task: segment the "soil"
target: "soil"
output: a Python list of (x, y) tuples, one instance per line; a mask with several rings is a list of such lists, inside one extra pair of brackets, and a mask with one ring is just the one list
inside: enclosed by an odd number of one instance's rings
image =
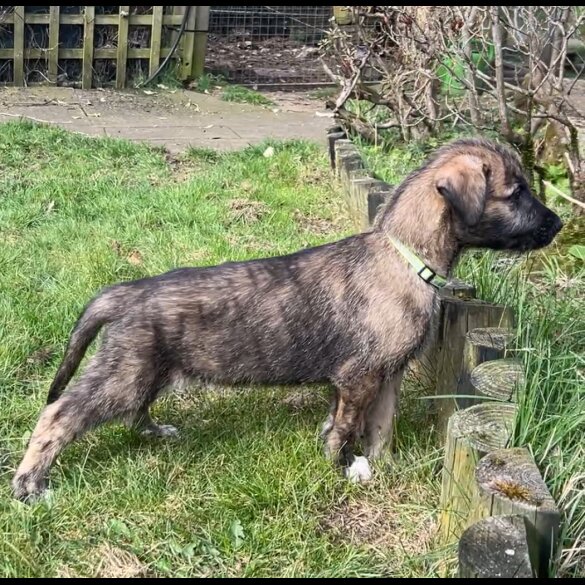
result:
[(208, 41), (208, 48), (206, 66), (210, 72), (224, 77), (231, 82), (253, 85), (307, 84), (312, 85), (331, 83), (330, 79), (324, 71), (319, 58), (319, 49), (315, 46), (305, 45), (289, 38), (274, 37), (263, 40), (248, 39), (245, 35), (233, 36), (216, 35), (210, 34)]

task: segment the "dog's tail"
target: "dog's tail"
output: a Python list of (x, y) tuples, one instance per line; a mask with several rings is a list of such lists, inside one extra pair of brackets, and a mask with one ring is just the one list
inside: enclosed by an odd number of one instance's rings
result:
[(75, 373), (89, 346), (97, 336), (103, 326), (116, 320), (122, 315), (126, 308), (136, 297), (135, 291), (125, 285), (118, 285), (104, 290), (87, 304), (77, 322), (72, 332), (62, 361), (48, 392), (47, 404), (51, 404), (57, 400)]

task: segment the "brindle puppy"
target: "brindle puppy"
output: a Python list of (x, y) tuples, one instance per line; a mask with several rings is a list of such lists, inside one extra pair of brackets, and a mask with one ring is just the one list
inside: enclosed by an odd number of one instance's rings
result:
[[(13, 481), (14, 495), (23, 500), (44, 491), (49, 470), (61, 449), (93, 427), (115, 419), (127, 420), (151, 434), (171, 435), (176, 429), (154, 424), (148, 410), (162, 390), (180, 379), (205, 380), (226, 384), (291, 384), (332, 382), (337, 397), (323, 432), (328, 452), (352, 480), (367, 480), (371, 476), (367, 458), (353, 456), (356, 437), (364, 435), (366, 457), (377, 457), (391, 431), (402, 373), (409, 360), (421, 349), (438, 303), (436, 287), (421, 278), (398, 251), (389, 235), (409, 247), (437, 274), (448, 275), (462, 250), (471, 247), (528, 251), (548, 245), (563, 226), (559, 218), (532, 195), (517, 156), (506, 148), (482, 139), (465, 139), (443, 147), (424, 166), (411, 174), (396, 190), (392, 198), (380, 212), (373, 230), (335, 242), (284, 256), (203, 268), (183, 268), (154, 277), (107, 287), (88, 304), (73, 330), (65, 356), (49, 391), (48, 404), (41, 415)], [(103, 343), (83, 373), (64, 393), (87, 349), (102, 327), (106, 327)]]

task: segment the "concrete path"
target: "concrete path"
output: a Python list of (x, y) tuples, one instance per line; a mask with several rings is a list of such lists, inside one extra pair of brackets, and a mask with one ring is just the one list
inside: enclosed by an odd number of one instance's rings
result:
[(282, 139), (303, 138), (325, 144), (326, 130), (332, 120), (324, 111), (321, 101), (309, 99), (301, 95), (271, 96), (276, 98), (276, 105), (272, 108), (224, 102), (220, 98), (195, 92), (180, 90), (173, 92), (159, 89), (155, 92), (98, 90), (85, 91), (68, 88), (35, 87), (22, 89), (14, 88), (0, 88), (0, 122), (23, 117), (42, 122), (53, 123), (69, 130), (96, 136), (120, 137), (164, 146), (174, 155), (190, 146), (212, 148), (222, 150), (237, 149), (261, 142), (267, 138)]

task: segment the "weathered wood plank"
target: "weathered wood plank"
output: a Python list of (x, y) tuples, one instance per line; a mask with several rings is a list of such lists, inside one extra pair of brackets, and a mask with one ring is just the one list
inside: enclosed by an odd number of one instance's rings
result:
[(152, 21), (151, 38), (150, 58), (149, 67), (149, 75), (152, 76), (156, 71), (160, 64), (161, 52), (162, 26), (163, 12), (164, 6), (154, 6), (153, 9)]
[(118, 40), (117, 53), (116, 76), (116, 88), (121, 89), (125, 87), (126, 83), (126, 77), (128, 53), (128, 42), (129, 14), (130, 6), (119, 6), (118, 29)]
[[(94, 51), (94, 59), (116, 59), (118, 54), (117, 48), (96, 48)], [(60, 48), (59, 53), (60, 59), (83, 59), (84, 53), (83, 49), (76, 49)], [(128, 59), (148, 59), (150, 55), (150, 49), (146, 48), (144, 49), (128, 49)], [(46, 56), (46, 51), (42, 49), (25, 48), (24, 53), (24, 59), (38, 59)], [(14, 49), (0, 49), (0, 59), (12, 59), (14, 55)], [(161, 49), (161, 57), (163, 58), (167, 56), (170, 50), (168, 47)]]
[(49, 43), (48, 66), (48, 75), (51, 82), (56, 84), (57, 82), (59, 58), (59, 52), (60, 26), (59, 22), (60, 14), (60, 6), (56, 6), (50, 5), (49, 34)]
[(487, 327), (511, 327), (515, 316), (510, 308), (475, 300), (466, 300), (445, 298), (443, 319), (441, 324), (442, 330), (439, 335), (441, 345), (437, 365), (436, 377), (437, 381), (436, 392), (437, 399), (436, 404), (438, 412), (438, 428), (441, 433), (445, 432), (449, 418), (454, 411), (460, 408), (464, 408), (470, 404), (464, 396), (469, 395), (469, 373), (465, 368), (463, 357), (467, 333), (472, 329)]
[[(60, 14), (60, 24), (75, 25), (84, 25), (84, 15), (65, 14)], [(110, 15), (95, 15), (95, 25), (118, 25), (120, 15), (112, 14)], [(152, 15), (129, 15), (129, 25), (133, 26), (137, 25), (146, 26), (152, 25)], [(50, 24), (50, 14), (26, 14), (26, 24)], [(179, 14), (171, 15), (163, 15), (162, 24), (166, 26), (177, 26), (181, 24), (182, 18)], [(10, 24), (14, 22), (14, 16), (11, 14), (7, 14), (3, 22), (6, 24)]]
[(93, 81), (94, 38), (95, 12), (95, 6), (84, 6), (84, 21), (83, 59), (82, 74), (82, 89), (91, 89)]
[(13, 60), (13, 81), (14, 85), (20, 87), (24, 86), (24, 58), (25, 36), (25, 6), (14, 6), (14, 37)]

